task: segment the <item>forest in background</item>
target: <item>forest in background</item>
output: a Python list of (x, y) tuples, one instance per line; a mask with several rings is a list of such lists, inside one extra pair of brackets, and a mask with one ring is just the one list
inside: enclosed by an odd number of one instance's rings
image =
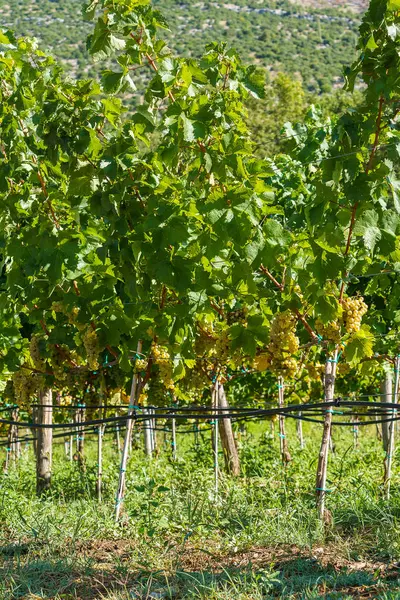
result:
[[(170, 0), (156, 0), (155, 6), (161, 9), (169, 24), (172, 33), (165, 33), (171, 48), (181, 55), (199, 56), (204, 45), (216, 39), (224, 40), (238, 49), (244, 60), (263, 67), (273, 76), (279, 71), (294, 75), (302, 81), (306, 90), (318, 93), (330, 91), (342, 84), (340, 74), (344, 65), (351, 63), (355, 55), (355, 46), (361, 15), (358, 11), (366, 4), (364, 0), (337, 0), (329, 2), (310, 0), (236, 0), (230, 2), (192, 1), (181, 3)], [(71, 75), (93, 74), (93, 66), (88, 59), (84, 43), (90, 26), (82, 19), (80, 0), (8, 0), (0, 6), (0, 27), (10, 28), (20, 35), (33, 35), (39, 39), (42, 47), (48, 48), (55, 56), (67, 64)]]

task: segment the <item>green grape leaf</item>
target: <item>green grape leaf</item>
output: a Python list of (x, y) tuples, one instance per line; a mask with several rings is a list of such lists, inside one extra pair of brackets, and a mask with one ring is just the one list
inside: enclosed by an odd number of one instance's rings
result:
[(345, 355), (348, 362), (353, 366), (360, 362), (361, 359), (373, 357), (374, 337), (369, 326), (363, 325), (358, 332), (352, 334), (345, 347)]

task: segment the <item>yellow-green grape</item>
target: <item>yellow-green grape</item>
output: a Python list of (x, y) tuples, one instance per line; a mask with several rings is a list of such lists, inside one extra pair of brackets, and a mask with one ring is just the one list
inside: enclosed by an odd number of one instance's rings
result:
[(174, 390), (174, 383), (172, 377), (172, 373), (173, 369), (171, 361), (169, 352), (166, 348), (155, 343), (152, 343), (152, 355), (154, 362), (158, 367), (158, 375), (160, 380), (164, 387), (168, 390)]
[(230, 325), (237, 323), (245, 324), (246, 323), (248, 310), (246, 306), (241, 309), (239, 309), (229, 312), (227, 316), (227, 324)]
[(56, 302), (53, 302), (51, 307), (54, 312), (59, 313), (63, 313), (65, 312), (65, 308), (63, 303), (59, 301), (54, 301)]
[(270, 342), (267, 348), (270, 355), (270, 367), (271, 371), (278, 375), (288, 378), (293, 377), (296, 373), (298, 368), (297, 361), (293, 356), (299, 349), (299, 339), (296, 335), (296, 326), (297, 320), (294, 314), (287, 310), (277, 314), (272, 321), (270, 333)]
[(199, 356), (206, 356), (212, 349), (215, 343), (216, 336), (214, 330), (213, 325), (209, 323), (202, 323), (198, 325), (198, 336), (196, 340), (195, 346), (196, 354)]
[(159, 406), (163, 404), (166, 397), (166, 391), (164, 386), (158, 374), (154, 374), (149, 381), (147, 394), (150, 403)]
[(76, 320), (79, 314), (79, 309), (78, 307), (74, 307), (68, 314), (68, 320), (71, 325), (75, 325), (75, 326), (78, 330), (79, 331), (83, 331), (86, 327), (84, 323), (80, 323)]
[(138, 399), (138, 404), (141, 405), (146, 405), (147, 403), (148, 396), (147, 392), (143, 391), (142, 391), (139, 396)]
[(83, 337), (83, 342), (86, 353), (89, 369), (94, 370), (98, 370), (99, 366), (98, 358), (100, 349), (99, 348), (99, 342), (98, 337), (96, 332), (92, 327), (87, 328)]
[(354, 297), (346, 298), (342, 301), (343, 312), (343, 321), (346, 331), (349, 333), (357, 332), (360, 329), (363, 316), (365, 315), (368, 310), (368, 307), (365, 303), (363, 297), (359, 296)]
[(324, 365), (318, 363), (314, 364), (311, 363), (306, 365), (306, 369), (308, 372), (310, 379), (317, 381), (321, 381), (321, 377), (324, 372)]
[(14, 388), (13, 381), (12, 379), (9, 379), (6, 384), (3, 394), (4, 398), (8, 400), (9, 401), (15, 401), (15, 392)]
[(88, 370), (80, 368), (79, 370), (75, 369), (71, 369), (66, 372), (64, 381), (65, 383), (65, 389), (70, 390), (76, 389), (81, 390), (86, 387), (86, 383), (88, 378)]
[(45, 361), (41, 357), (40, 352), (39, 341), (40, 337), (33, 335), (30, 341), (29, 349), (31, 358), (34, 366), (37, 370), (44, 371), (45, 367)]
[(16, 401), (19, 403), (27, 403), (30, 399), (30, 398), (36, 394), (39, 388), (42, 381), (41, 377), (34, 374), (27, 369), (25, 369), (23, 364), (21, 369), (13, 374), (12, 378)]
[(66, 378), (64, 359), (61, 355), (57, 348), (53, 347), (51, 355), (50, 362), (51, 368), (54, 376), (57, 381), (60, 382), (64, 381)]
[(269, 369), (271, 365), (271, 356), (268, 354), (261, 354), (257, 356), (256, 356), (253, 362), (253, 368), (260, 372)]
[(292, 378), (296, 375), (298, 367), (297, 360), (291, 356), (287, 358), (274, 360), (272, 357), (271, 366), (271, 370), (278, 375), (282, 376), (286, 379)]
[(344, 376), (346, 375), (350, 372), (351, 368), (349, 364), (345, 362), (339, 362), (338, 367), (338, 372), (339, 376)]
[(190, 393), (197, 394), (202, 393), (204, 389), (210, 385), (210, 381), (207, 377), (204, 371), (201, 367), (200, 360), (194, 369), (188, 372), (185, 378), (182, 383), (182, 387)]
[(326, 324), (324, 324), (321, 320), (317, 319), (315, 324), (315, 328), (318, 334), (322, 336), (324, 340), (332, 342), (336, 344), (340, 342), (341, 337), (340, 324), (336, 321), (332, 321)]
[(227, 362), (230, 352), (230, 340), (228, 332), (226, 329), (220, 331), (218, 335), (211, 355), (215, 357), (219, 362), (223, 364)]
[(147, 360), (143, 359), (137, 359), (135, 362), (134, 369), (135, 373), (139, 373), (143, 372), (147, 370), (147, 364), (148, 366)]

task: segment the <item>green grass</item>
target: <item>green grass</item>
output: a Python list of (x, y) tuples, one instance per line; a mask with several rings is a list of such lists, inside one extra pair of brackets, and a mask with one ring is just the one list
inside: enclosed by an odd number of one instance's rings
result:
[(383, 450), (371, 431), (363, 431), (358, 449), (354, 449), (351, 431), (334, 431), (336, 450), (330, 461), (328, 508), (332, 516), (332, 523), (324, 527), (317, 521), (314, 503), (315, 472), (320, 430), (306, 427), (307, 447), (300, 452), (293, 428), (289, 425), (289, 437), (293, 460), (285, 470), (280, 463), (278, 438), (271, 439), (266, 428), (253, 425), (239, 443), (244, 476), (236, 480), (221, 475), (219, 499), (214, 498), (211, 447), (206, 432), (200, 447), (196, 449), (190, 436), (178, 436), (180, 459), (174, 464), (170, 458), (170, 444), (163, 446), (158, 457), (151, 460), (145, 458), (140, 448), (134, 450), (128, 471), (126, 504), (121, 524), (115, 525), (113, 515), (118, 469), (115, 444), (107, 437), (104, 461), (104, 500), (99, 505), (95, 497), (96, 468), (95, 441), (87, 442), (86, 472), (82, 472), (77, 463), (70, 464), (64, 455), (62, 443), (56, 446), (52, 494), (44, 499), (36, 499), (33, 458), (30, 449), (25, 450), (19, 465), (0, 477), (0, 599), (35, 598), (73, 599), (189, 598), (261, 600), (267, 598), (400, 598), (400, 570), (396, 569), (400, 556), (400, 506), (399, 469), (395, 470), (390, 501), (384, 500), (381, 489)]

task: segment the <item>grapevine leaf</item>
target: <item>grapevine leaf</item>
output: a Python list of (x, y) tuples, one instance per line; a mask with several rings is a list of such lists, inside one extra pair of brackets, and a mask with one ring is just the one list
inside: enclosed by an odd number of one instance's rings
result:
[(353, 367), (363, 359), (372, 357), (373, 353), (374, 337), (370, 330), (370, 326), (363, 325), (360, 330), (351, 335), (350, 340), (346, 343), (345, 352), (346, 358)]

